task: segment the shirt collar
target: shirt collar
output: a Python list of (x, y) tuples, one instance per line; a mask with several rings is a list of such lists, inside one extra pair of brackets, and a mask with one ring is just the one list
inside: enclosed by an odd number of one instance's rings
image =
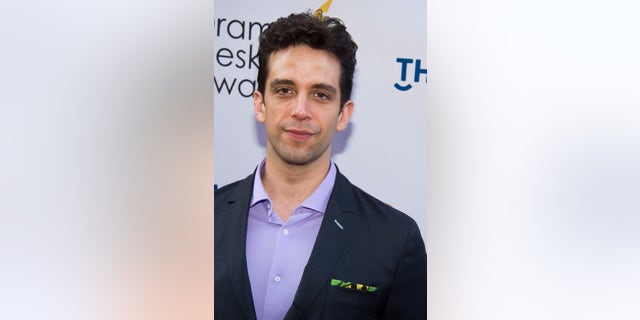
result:
[(267, 200), (271, 202), (264, 188), (261, 178), (261, 173), (263, 172), (266, 161), (265, 157), (258, 166), (254, 176), (254, 182), (253, 187), (252, 198), (250, 206), (254, 206), (256, 203)]
[[(330, 165), (329, 172), (321, 183), (309, 197), (303, 201), (300, 207), (304, 207), (318, 212), (325, 213), (332, 190), (334, 185), (337, 172), (336, 166), (332, 160), (330, 160)], [(265, 200), (271, 202), (271, 200), (265, 190), (261, 178), (261, 173), (263, 172), (266, 161), (265, 157), (258, 166), (254, 178), (254, 182), (251, 202), (249, 206), (253, 206), (258, 203)]]

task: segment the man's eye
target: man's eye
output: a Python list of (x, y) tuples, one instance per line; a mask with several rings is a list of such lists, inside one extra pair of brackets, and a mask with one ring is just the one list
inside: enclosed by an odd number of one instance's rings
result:
[(285, 95), (293, 93), (292, 92), (292, 90), (288, 88), (279, 88), (274, 92), (277, 94)]
[(329, 100), (330, 98), (330, 96), (326, 94), (321, 92), (317, 92), (316, 94), (315, 92), (315, 96), (319, 98), (320, 99), (325, 100)]

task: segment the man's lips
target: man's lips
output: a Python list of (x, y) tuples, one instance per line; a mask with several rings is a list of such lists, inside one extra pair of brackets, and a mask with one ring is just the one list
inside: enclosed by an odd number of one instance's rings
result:
[(287, 129), (285, 131), (288, 136), (295, 140), (305, 140), (312, 136), (313, 132), (307, 130), (299, 129)]

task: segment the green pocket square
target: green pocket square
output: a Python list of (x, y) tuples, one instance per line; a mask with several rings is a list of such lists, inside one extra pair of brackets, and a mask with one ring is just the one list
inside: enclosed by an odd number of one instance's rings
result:
[(331, 279), (331, 286), (341, 287), (342, 288), (360, 291), (369, 292), (376, 292), (378, 287), (366, 285), (335, 279)]

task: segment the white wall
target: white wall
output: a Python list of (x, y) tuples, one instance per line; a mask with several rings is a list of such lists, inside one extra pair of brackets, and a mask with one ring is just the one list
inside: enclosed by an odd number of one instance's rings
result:
[(430, 80), (427, 105), (428, 193), (429, 319), (636, 319), (640, 318), (640, 176), (640, 54), (638, 7), (633, 1), (500, 1), (428, 1), (428, 49)]
[(212, 314), (213, 286), (213, 117), (211, 88), (212, 68), (212, 2), (127, 0), (91, 1), (77, 0), (37, 1), (0, 1), (0, 214), (0, 319), (96, 320), (103, 319), (210, 319)]

